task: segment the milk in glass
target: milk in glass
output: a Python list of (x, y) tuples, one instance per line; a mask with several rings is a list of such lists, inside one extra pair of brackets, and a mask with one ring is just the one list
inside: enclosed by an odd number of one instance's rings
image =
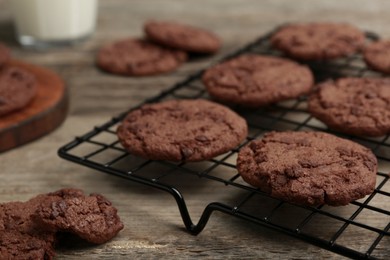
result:
[(85, 38), (93, 32), (95, 27), (97, 7), (97, 0), (9, 0), (13, 14), (19, 42), (25, 46), (32, 46), (41, 47), (53, 45), (60, 45), (74, 42)]

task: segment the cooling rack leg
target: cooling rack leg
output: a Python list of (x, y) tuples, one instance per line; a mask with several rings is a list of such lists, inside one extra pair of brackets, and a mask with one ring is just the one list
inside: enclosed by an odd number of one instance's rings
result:
[(182, 195), (179, 191), (174, 188), (160, 187), (172, 194), (176, 201), (183, 221), (186, 228), (191, 234), (196, 235), (202, 231), (206, 225), (213, 211), (215, 210), (230, 214), (233, 214), (231, 209), (223, 204), (214, 202), (207, 205), (200, 218), (197, 225), (193, 224), (190, 216), (184, 199)]
[(200, 233), (203, 230), (207, 223), (213, 211), (218, 211), (223, 212), (229, 214), (233, 214), (231, 209), (228, 207), (220, 203), (214, 202), (209, 204), (208, 204), (201, 216), (197, 225), (193, 225), (190, 231), (192, 233), (190, 234), (196, 235)]
[[(159, 187), (159, 188), (169, 192), (175, 199), (177, 203), (182, 219), (187, 230), (192, 234), (195, 234), (191, 231), (195, 228), (195, 226), (192, 221), (190, 216), (184, 199), (182, 195), (177, 189), (170, 187), (162, 186), (164, 187)], [(199, 230), (198, 234), (200, 232)]]

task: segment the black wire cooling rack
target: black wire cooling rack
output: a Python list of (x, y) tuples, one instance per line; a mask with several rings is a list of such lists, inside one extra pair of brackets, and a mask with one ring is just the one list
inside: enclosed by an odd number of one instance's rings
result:
[[(207, 161), (196, 163), (179, 163), (145, 160), (129, 154), (118, 142), (115, 131), (120, 122), (128, 112), (123, 113), (104, 124), (95, 128), (59, 149), (59, 156), (63, 158), (91, 168), (168, 192), (175, 198), (185, 226), (190, 233), (197, 234), (202, 231), (213, 211), (218, 211), (271, 228), (315, 245), (348, 257), (373, 259), (390, 254), (389, 246), (390, 240), (390, 185), (388, 172), (390, 168), (390, 140), (387, 136), (379, 138), (363, 138), (344, 135), (337, 132), (333, 132), (306, 112), (306, 98), (279, 103), (265, 108), (250, 110), (237, 107), (232, 107), (248, 121), (249, 133), (247, 140), (239, 147), (227, 153)], [(326, 131), (355, 141), (372, 149), (378, 158), (379, 164), (376, 188), (371, 195), (342, 207), (321, 206), (317, 207), (301, 207), (275, 199), (245, 183), (236, 171), (235, 162), (240, 147), (249, 141), (260, 137), (269, 130)], [(173, 180), (178, 178), (195, 178), (201, 182), (211, 181), (218, 184), (217, 188), (228, 189), (232, 198), (214, 202), (210, 194), (210, 200), (202, 213), (197, 224), (193, 223), (183, 195), (185, 188), (180, 189)], [(356, 54), (349, 57), (328, 62), (313, 62), (307, 64), (312, 68), (317, 81), (343, 76), (367, 77), (380, 75), (367, 68), (360, 55)], [(164, 100), (182, 98), (209, 98), (201, 81), (202, 70), (144, 103), (158, 102)], [(231, 58), (244, 53), (254, 53), (281, 56), (269, 46), (269, 38), (272, 32), (224, 58)], [(375, 34), (367, 33), (367, 40), (376, 40)], [(196, 191), (190, 195), (196, 197)]]

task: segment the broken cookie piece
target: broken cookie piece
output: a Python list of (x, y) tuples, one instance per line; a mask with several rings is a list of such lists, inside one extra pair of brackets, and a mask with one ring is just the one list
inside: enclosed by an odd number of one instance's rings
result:
[(116, 210), (106, 198), (98, 194), (85, 195), (81, 190), (75, 189), (64, 189), (51, 193), (39, 195), (26, 202), (11, 202), (0, 204), (0, 259), (53, 259), (55, 252), (54, 248), (56, 240), (56, 235), (59, 231), (64, 232), (71, 232), (90, 242), (98, 244), (104, 243), (113, 238), (123, 227)]
[(123, 224), (117, 214), (117, 210), (112, 205), (105, 197), (99, 194), (92, 194), (88, 196), (84, 195), (80, 190), (61, 190), (47, 195), (50, 199), (39, 205), (33, 217), (39, 225), (50, 230), (55, 231), (69, 232), (75, 234), (89, 242), (99, 244), (107, 242), (115, 236), (123, 228)]

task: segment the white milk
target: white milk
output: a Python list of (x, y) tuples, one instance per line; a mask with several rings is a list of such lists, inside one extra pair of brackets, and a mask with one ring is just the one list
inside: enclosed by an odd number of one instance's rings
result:
[(29, 45), (29, 40), (31, 45), (35, 42), (64, 42), (79, 39), (87, 36), (93, 32), (95, 27), (97, 7), (97, 0), (10, 0), (11, 5), (18, 34), (19, 40), (22, 44)]

